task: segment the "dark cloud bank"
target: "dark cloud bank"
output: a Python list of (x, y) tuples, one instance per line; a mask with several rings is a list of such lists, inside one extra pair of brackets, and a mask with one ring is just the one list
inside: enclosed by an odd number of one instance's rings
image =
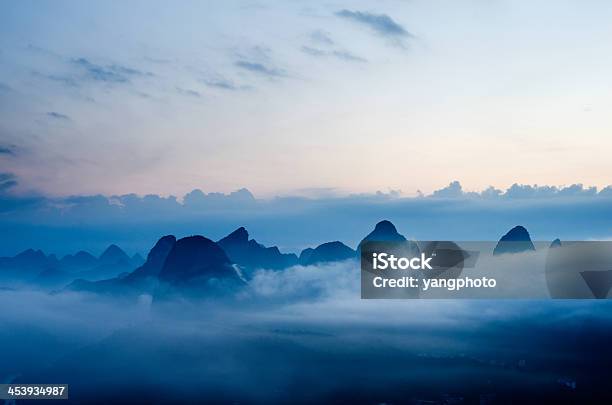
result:
[(286, 252), (299, 252), (302, 248), (337, 239), (353, 247), (373, 224), (384, 218), (392, 220), (405, 235), (423, 240), (455, 239), (460, 240), (496, 240), (514, 225), (521, 224), (528, 228), (534, 240), (571, 239), (599, 239), (612, 237), (612, 188), (608, 187), (601, 190), (575, 185), (562, 188), (543, 186), (515, 185), (504, 191), (491, 188), (478, 193), (464, 192), (457, 181), (429, 196), (403, 198), (393, 193), (384, 193), (315, 198), (295, 197), (280, 197), (269, 199), (256, 199), (246, 188), (230, 194), (210, 193), (195, 190), (180, 199), (155, 195), (139, 196), (133, 194), (109, 197), (100, 195), (59, 198), (31, 197), (16, 197), (6, 193), (18, 182), (14, 175), (5, 172), (0, 186), (4, 192), (0, 197), (0, 221), (6, 231), (1, 236), (0, 255), (12, 255), (29, 247), (42, 249), (49, 253), (66, 254), (85, 249), (98, 254), (111, 243), (116, 243), (129, 251), (144, 254), (159, 236), (171, 233), (179, 236), (202, 234), (215, 240), (244, 225), (257, 240), (268, 245), (276, 245)]

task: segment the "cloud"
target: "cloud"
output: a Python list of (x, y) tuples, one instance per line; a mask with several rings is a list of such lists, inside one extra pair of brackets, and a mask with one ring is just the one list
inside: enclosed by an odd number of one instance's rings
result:
[(408, 38), (415, 37), (410, 33), (404, 27), (385, 14), (375, 14), (367, 12), (357, 11), (352, 11), (344, 9), (335, 13), (336, 16), (349, 20), (368, 27), (377, 33), (384, 36), (397, 39)]
[(302, 46), (301, 51), (309, 55), (317, 57), (323, 56), (327, 56), (328, 54), (329, 53), (320, 49), (314, 48), (307, 46)]
[(284, 77), (287, 75), (283, 70), (267, 66), (261, 63), (241, 60), (236, 62), (235, 66), (247, 71), (272, 78), (279, 77)]
[(4, 145), (0, 145), (0, 155), (9, 155), (14, 156), (15, 154), (15, 148), (14, 146)]
[(0, 83), (0, 92), (9, 92), (13, 89), (11, 87), (1, 82)]
[(544, 185), (545, 186), (514, 184), (505, 190), (500, 190), (491, 186), (484, 190), (479, 192), (472, 191), (468, 192), (464, 191), (459, 181), (453, 181), (447, 186), (434, 191), (429, 197), (438, 198), (469, 198), (492, 199), (502, 198), (507, 199), (543, 199), (573, 197), (581, 197), (606, 196), (611, 194), (612, 187), (609, 186), (598, 192), (596, 187), (585, 187), (581, 184), (573, 184), (568, 186), (562, 187)]
[[(333, 191), (307, 192), (268, 199), (257, 199), (247, 189), (228, 194), (195, 190), (181, 198), (154, 195), (90, 196), (46, 198), (32, 201), (15, 197), (0, 197), (0, 212), (6, 213), (0, 220), (0, 224), (6, 231), (0, 239), (0, 254), (12, 254), (30, 247), (41, 248), (53, 253), (64, 253), (83, 248), (83, 235), (87, 235), (87, 244), (101, 250), (112, 242), (143, 253), (162, 235), (169, 233), (180, 235), (202, 234), (217, 240), (240, 226), (245, 226), (258, 241), (267, 245), (277, 245), (284, 252), (298, 253), (304, 248), (335, 240), (353, 247), (382, 219), (391, 220), (406, 237), (424, 240), (453, 239), (460, 240), (496, 240), (516, 224), (524, 225), (536, 240), (577, 240), (609, 237), (612, 226), (612, 186), (593, 194), (591, 187), (514, 186), (505, 191), (492, 188), (479, 192), (464, 191), (457, 181), (435, 193), (419, 197), (402, 197), (396, 193), (345, 195)], [(4, 175), (5, 190), (16, 185), (14, 175)], [(22, 238), (13, 238), (13, 234), (28, 235)]]
[(235, 91), (240, 90), (244, 90), (248, 89), (248, 86), (238, 85), (231, 81), (221, 78), (214, 79), (207, 79), (203, 80), (204, 84), (210, 87), (225, 90)]
[(238, 204), (250, 204), (254, 202), (255, 198), (249, 190), (244, 188), (227, 194), (219, 193), (209, 193), (207, 194), (198, 189), (196, 189), (185, 195), (183, 199), (183, 203), (186, 208), (202, 208), (214, 206), (230, 206)]
[(167, 64), (172, 63), (172, 60), (170, 59), (162, 58), (158, 58), (146, 56), (143, 58), (148, 62), (156, 64)]
[(359, 296), (359, 278), (354, 276), (359, 265), (356, 259), (306, 267), (296, 265), (281, 272), (270, 270), (260, 270), (255, 273), (249, 284), (249, 291), (254, 297), (298, 301), (302, 299), (311, 299), (318, 298)]
[(51, 117), (51, 118), (60, 120), (69, 121), (71, 120), (69, 116), (56, 112), (47, 112), (47, 116)]
[(331, 38), (329, 33), (321, 30), (315, 30), (317, 31), (313, 31), (310, 35), (310, 39), (314, 42), (325, 45), (334, 45), (334, 41)]
[(33, 71), (32, 74), (34, 77), (38, 77), (57, 83), (64, 85), (64, 86), (74, 88), (79, 87), (78, 81), (75, 77), (67, 75), (47, 74), (41, 73), (37, 71)]
[(1, 173), (0, 174), (0, 193), (4, 193), (5, 192), (11, 188), (15, 187), (18, 183), (16, 177), (13, 173), (7, 172), (3, 172)]
[(332, 55), (340, 59), (350, 62), (358, 62), (363, 63), (368, 61), (366, 59), (359, 56), (353, 54), (347, 51), (342, 51), (336, 50), (332, 52)]
[(201, 97), (201, 94), (197, 91), (189, 89), (185, 89), (178, 87), (176, 87), (177, 92), (180, 94), (187, 96), (199, 98)]
[(95, 64), (84, 58), (72, 59), (73, 64), (83, 69), (87, 74), (90, 79), (110, 83), (125, 83), (130, 82), (131, 78), (135, 77), (152, 76), (153, 74), (149, 72), (145, 72), (132, 68), (117, 64), (106, 65), (106, 66)]
[[(106, 384), (105, 398), (122, 402), (142, 400), (142, 392), (150, 397), (209, 403), (225, 402), (276, 403), (294, 400), (297, 382), (312, 381), (305, 402), (329, 402), (331, 395), (339, 402), (354, 403), (359, 398), (382, 398), (389, 403), (400, 403), (417, 391), (427, 398), (437, 398), (462, 386), (487, 392), (507, 383), (509, 372), (517, 386), (525, 388), (560, 374), (559, 363), (589, 383), (588, 366), (599, 371), (599, 381), (606, 381), (607, 352), (611, 322), (610, 301), (556, 301), (458, 300), (451, 303), (437, 300), (360, 300), (359, 295), (359, 267), (334, 265), (263, 274), (246, 291), (252, 295), (227, 301), (211, 299), (199, 303), (175, 301), (158, 304), (147, 294), (130, 301), (97, 295), (62, 292), (51, 294), (28, 288), (0, 290), (0, 351), (2, 376), (20, 375), (19, 382), (60, 380), (80, 389), (70, 393), (72, 400), (87, 403), (100, 398), (100, 380)], [(431, 380), (450, 369), (455, 373), (453, 378), (438, 378), (433, 389), (426, 389)], [(356, 361), (378, 372), (363, 380), (363, 367), (355, 367)], [(524, 395), (542, 394), (539, 386)], [(130, 392), (121, 389), (130, 380)]]
[(457, 181), (453, 181), (447, 186), (441, 189), (434, 191), (431, 196), (439, 198), (455, 198), (462, 197), (464, 193), (463, 192), (461, 184)]
[(318, 57), (327, 57), (331, 56), (348, 62), (361, 62), (359, 63), (367, 62), (367, 60), (363, 58), (353, 54), (347, 51), (335, 50), (331, 51), (327, 51), (307, 46), (302, 46), (301, 51), (311, 56)]

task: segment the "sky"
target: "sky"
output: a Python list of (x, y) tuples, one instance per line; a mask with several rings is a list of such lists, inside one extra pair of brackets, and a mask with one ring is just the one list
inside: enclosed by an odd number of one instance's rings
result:
[(504, 189), (515, 183), (563, 186), (578, 183), (601, 188), (610, 184), (612, 81), (612, 4), (602, 1), (380, 1), (375, 2), (257, 1), (192, 2), (130, 1), (4, 1), (0, 7), (0, 190), (18, 195), (38, 194), (47, 196), (145, 194), (182, 195), (196, 188), (227, 193), (244, 187), (261, 197), (325, 190), (353, 193), (399, 190), (408, 195), (433, 192), (457, 178), (466, 190), (483, 190), (491, 185)]

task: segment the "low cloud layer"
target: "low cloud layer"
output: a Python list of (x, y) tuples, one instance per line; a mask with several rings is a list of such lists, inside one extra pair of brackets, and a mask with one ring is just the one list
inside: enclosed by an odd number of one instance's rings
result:
[[(126, 398), (182, 399), (193, 397), (200, 401), (215, 402), (232, 400), (251, 403), (277, 402), (299, 396), (304, 403), (323, 402), (340, 398), (350, 402), (368, 396), (377, 402), (460, 393), (467, 390), (508, 396), (508, 378), (512, 378), (512, 392), (531, 397), (535, 381), (546, 381), (544, 386), (537, 385), (537, 395), (554, 395), (557, 378), (572, 378), (590, 386), (590, 394), (605, 392), (604, 382), (610, 373), (607, 361), (610, 324), (610, 304), (605, 301), (480, 301), (360, 300), (358, 294), (359, 271), (349, 262), (316, 267), (298, 267), (282, 272), (260, 272), (253, 283), (235, 297), (220, 301), (155, 303), (149, 295), (127, 302), (89, 294), (61, 293), (51, 295), (31, 290), (0, 290), (0, 357), (0, 381), (26, 382), (60, 380), (71, 385), (71, 398), (76, 400)], [(363, 377), (364, 367), (378, 371), (356, 387), (355, 382)], [(104, 381), (105, 389), (101, 394), (99, 382)], [(125, 391), (125, 381), (130, 381), (130, 389)], [(305, 383), (313, 387), (304, 391)]]
[(561, 187), (526, 185), (514, 185), (504, 191), (490, 189), (479, 192), (465, 192), (457, 181), (427, 196), (403, 197), (397, 192), (340, 196), (328, 193), (316, 198), (289, 196), (264, 199), (256, 198), (246, 188), (229, 194), (211, 193), (195, 190), (182, 197), (151, 195), (141, 196), (133, 194), (114, 196), (93, 195), (58, 198), (14, 196), (10, 192), (19, 180), (9, 172), (2, 175), (0, 199), (0, 220), (7, 231), (2, 239), (0, 255), (11, 255), (28, 248), (38, 248), (50, 253), (65, 254), (84, 249), (97, 254), (114, 242), (128, 251), (145, 254), (160, 236), (170, 234), (181, 236), (200, 234), (217, 240), (241, 226), (245, 226), (256, 240), (268, 246), (277, 246), (284, 252), (299, 253), (304, 248), (338, 239), (353, 248), (381, 219), (391, 220), (406, 237), (422, 240), (497, 240), (513, 226), (522, 225), (528, 229), (533, 240), (550, 241), (556, 238), (564, 240), (609, 239), (612, 234), (612, 188), (597, 189), (580, 185)]

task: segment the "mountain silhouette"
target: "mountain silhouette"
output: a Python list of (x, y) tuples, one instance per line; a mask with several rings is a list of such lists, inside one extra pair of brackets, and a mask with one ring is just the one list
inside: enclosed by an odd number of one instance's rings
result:
[(494, 249), (493, 255), (498, 255), (508, 253), (518, 253), (528, 251), (535, 251), (535, 248), (531, 240), (531, 238), (525, 227), (519, 225), (514, 227), (504, 235), (501, 238)]
[(41, 286), (53, 288), (54, 287), (60, 287), (66, 283), (67, 281), (71, 279), (71, 273), (56, 267), (53, 267), (42, 270), (32, 281), (33, 283)]
[(270, 247), (266, 247), (253, 239), (249, 239), (248, 231), (244, 227), (240, 227), (228, 235), (217, 242), (232, 261), (246, 268), (251, 269), (263, 268), (266, 269), (282, 269), (297, 264), (298, 259), (295, 254), (282, 254), (276, 246)]
[(127, 280), (132, 280), (149, 277), (157, 277), (160, 273), (164, 265), (166, 259), (176, 242), (176, 237), (173, 235), (166, 235), (159, 239), (150, 251), (144, 264), (139, 267), (126, 277)]
[(58, 288), (79, 279), (84, 282), (88, 282), (111, 279), (122, 273), (130, 272), (135, 268), (141, 265), (144, 261), (138, 253), (130, 257), (117, 245), (111, 245), (97, 258), (84, 250), (73, 254), (66, 255), (59, 260), (54, 254), (47, 255), (41, 250), (28, 249), (12, 257), (0, 257), (0, 278), (6, 281), (28, 281), (40, 287), (53, 288)]
[(222, 284), (236, 284), (242, 282), (224, 251), (214, 242), (201, 236), (193, 236), (177, 240), (174, 235), (166, 235), (158, 240), (148, 254), (146, 262), (129, 274), (121, 274), (115, 277), (98, 281), (76, 280), (65, 288), (75, 291), (85, 291), (111, 295), (136, 295), (144, 293), (151, 293), (157, 289), (159, 281), (178, 287), (188, 287), (198, 281), (223, 280)]
[(304, 249), (299, 256), (299, 264), (306, 266), (321, 263), (345, 260), (347, 259), (356, 257), (356, 251), (347, 246), (341, 242), (335, 241), (322, 244), (313, 249), (311, 248)]
[(176, 241), (169, 253), (159, 274), (159, 280), (172, 285), (186, 285), (193, 282), (208, 282), (216, 280), (226, 281), (234, 281), (239, 282), (241, 280), (224, 251), (218, 244), (207, 238), (198, 235), (183, 238)]
[(14, 263), (22, 267), (37, 267), (44, 266), (50, 263), (50, 259), (54, 263), (53, 256), (47, 256), (40, 250), (27, 249), (26, 251), (20, 253), (14, 257)]
[(133, 267), (137, 267), (142, 265), (143, 263), (144, 265), (145, 260), (139, 253), (135, 253), (130, 259), (130, 263), (132, 266)]
[(549, 247), (549, 248), (553, 248), (560, 247), (562, 246), (561, 240), (557, 238), (558, 239), (553, 240)]
[(47, 256), (42, 250), (28, 249), (12, 257), (0, 257), (0, 277), (8, 279), (22, 279), (20, 280), (30, 279), (42, 271), (56, 269), (59, 267), (59, 260), (52, 254)]
[(98, 260), (100, 265), (117, 264), (129, 264), (131, 261), (130, 257), (119, 247), (115, 244), (111, 244), (101, 255)]
[(97, 263), (98, 259), (91, 254), (85, 251), (80, 251), (72, 255), (67, 255), (63, 257), (60, 261), (60, 266), (64, 269), (70, 270), (77, 269), (82, 269), (93, 268)]
[(97, 258), (85, 251), (80, 251), (73, 255), (66, 255), (59, 261), (60, 267), (64, 270), (78, 270), (82, 271), (90, 269), (96, 269), (100, 272), (100, 268), (106, 268), (114, 266), (118, 266), (122, 269), (133, 269), (143, 264), (144, 260), (141, 255), (137, 253), (130, 257), (119, 247), (115, 244), (111, 245)]
[(396, 227), (388, 220), (384, 220), (377, 223), (373, 231), (369, 233), (366, 237), (362, 239), (357, 248), (358, 253), (360, 253), (362, 244), (366, 242), (402, 242), (407, 241), (405, 237), (397, 231)]

